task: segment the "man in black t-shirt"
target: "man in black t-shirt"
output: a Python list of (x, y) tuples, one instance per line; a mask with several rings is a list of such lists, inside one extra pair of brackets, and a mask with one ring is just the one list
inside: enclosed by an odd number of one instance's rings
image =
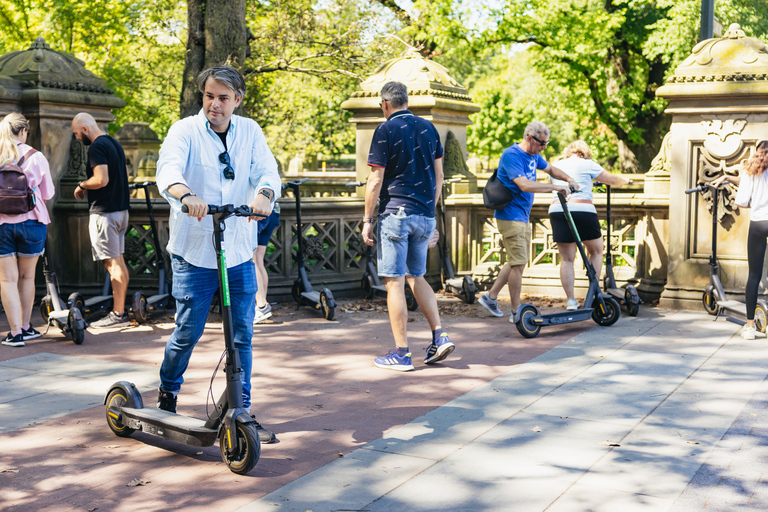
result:
[(76, 199), (81, 200), (88, 199), (90, 217), (89, 228), (94, 261), (102, 261), (110, 277), (113, 293), (113, 309), (106, 317), (90, 325), (95, 328), (124, 327), (129, 324), (128, 317), (125, 311), (125, 301), (129, 279), (129, 274), (123, 257), (124, 247), (124, 237), (128, 228), (129, 208), (128, 177), (124, 152), (119, 142), (100, 129), (93, 117), (86, 113), (78, 113), (72, 121), (72, 130), (76, 138), (89, 146), (86, 170), (86, 179), (79, 183), (74, 193)]

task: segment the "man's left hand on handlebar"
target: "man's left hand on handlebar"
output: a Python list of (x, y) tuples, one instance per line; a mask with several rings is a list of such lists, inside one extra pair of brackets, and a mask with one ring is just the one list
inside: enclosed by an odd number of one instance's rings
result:
[[(264, 194), (258, 193), (253, 201), (248, 205), (253, 213), (257, 213), (265, 216), (269, 216), (272, 211), (272, 204), (269, 198), (267, 198)], [(262, 217), (249, 217), (248, 220), (255, 220), (257, 221)]]

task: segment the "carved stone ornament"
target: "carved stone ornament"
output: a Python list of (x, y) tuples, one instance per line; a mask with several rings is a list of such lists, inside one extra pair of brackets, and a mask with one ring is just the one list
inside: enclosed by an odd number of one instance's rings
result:
[(444, 147), (444, 173), (446, 178), (450, 178), (456, 176), (470, 176), (469, 169), (464, 159), (461, 144), (452, 131), (448, 131)]
[(356, 234), (349, 238), (349, 248), (353, 254), (356, 254), (360, 256), (365, 256), (368, 247), (363, 240), (361, 234)]
[(73, 133), (70, 145), (69, 158), (67, 166), (67, 170), (62, 177), (62, 180), (69, 181), (76, 181), (78, 182), (86, 178), (87, 149), (82, 141), (78, 140)]
[(740, 136), (747, 124), (747, 120), (742, 118), (733, 118), (725, 116), (711, 116), (711, 119), (706, 119), (701, 121), (701, 125), (707, 134), (704, 145), (710, 155), (725, 160), (729, 159), (738, 153), (742, 148), (742, 141)]
[(324, 248), (323, 239), (321, 236), (312, 235), (305, 237), (305, 246), (304, 248), (307, 258), (316, 260), (321, 258), (324, 253)]
[[(704, 144), (694, 145), (694, 163), (696, 171), (696, 186), (709, 183), (722, 175), (737, 176), (744, 163), (753, 154), (757, 141), (746, 143), (740, 142), (740, 149), (728, 158), (723, 158), (710, 152)], [(731, 183), (727, 185), (720, 198), (718, 205), (717, 219), (721, 222), (728, 216), (732, 216), (735, 209), (734, 202), (737, 191), (737, 187)], [(709, 189), (703, 194), (706, 202), (708, 211), (712, 212), (713, 202), (712, 193)]]

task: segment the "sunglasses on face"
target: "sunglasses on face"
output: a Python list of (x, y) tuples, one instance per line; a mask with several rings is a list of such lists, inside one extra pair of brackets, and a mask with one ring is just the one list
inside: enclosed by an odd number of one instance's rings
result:
[(234, 170), (231, 166), (229, 153), (225, 151), (219, 155), (220, 162), (226, 166), (223, 170), (223, 174), (225, 178), (229, 180), (233, 180), (235, 176)]
[(546, 147), (548, 145), (549, 141), (543, 141), (532, 135), (530, 135), (532, 139), (533, 139), (542, 146)]

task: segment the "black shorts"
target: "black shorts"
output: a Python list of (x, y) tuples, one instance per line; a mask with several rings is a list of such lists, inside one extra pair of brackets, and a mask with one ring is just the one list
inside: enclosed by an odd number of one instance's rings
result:
[[(571, 212), (577, 230), (582, 241), (598, 239), (602, 237), (602, 233), (597, 213), (585, 212)], [(575, 243), (576, 241), (573, 237), (566, 218), (563, 212), (549, 213), (554, 242), (559, 243)]]

